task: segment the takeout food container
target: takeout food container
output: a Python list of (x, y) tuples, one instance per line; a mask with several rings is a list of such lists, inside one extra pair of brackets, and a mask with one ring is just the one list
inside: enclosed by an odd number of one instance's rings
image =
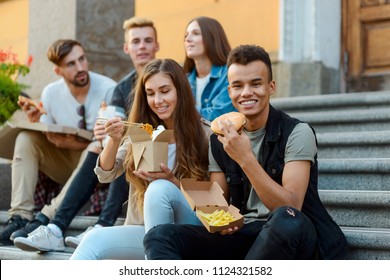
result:
[[(220, 231), (224, 229), (235, 227), (242, 227), (244, 221), (244, 217), (239, 213), (239, 209), (232, 205), (228, 205), (223, 195), (223, 191), (217, 182), (201, 181), (197, 181), (194, 179), (182, 179), (180, 185), (181, 183), (181, 190), (184, 196), (192, 209), (196, 210), (196, 214), (202, 223), (207, 229), (208, 231), (212, 233)], [(221, 226), (213, 226), (208, 223), (199, 213), (199, 211), (203, 211), (205, 213), (212, 213), (216, 210), (220, 210), (229, 211), (236, 219), (227, 225)]]
[(135, 169), (141, 169), (148, 172), (157, 172), (161, 171), (160, 167), (160, 163), (167, 165), (168, 157), (168, 142), (171, 138), (173, 134), (173, 130), (164, 130), (156, 131), (155, 132), (152, 138), (149, 133), (140, 127), (134, 126), (129, 126), (128, 129), (128, 135), (131, 140), (134, 160), (135, 165)]

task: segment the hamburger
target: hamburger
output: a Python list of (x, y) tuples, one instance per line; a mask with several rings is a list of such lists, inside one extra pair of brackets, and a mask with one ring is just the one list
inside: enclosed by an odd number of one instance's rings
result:
[(233, 125), (235, 129), (238, 133), (240, 133), (244, 127), (246, 122), (246, 119), (244, 114), (239, 112), (231, 112), (222, 115), (218, 117), (211, 122), (211, 130), (216, 134), (222, 136), (224, 136), (218, 124), (219, 120), (220, 121), (224, 122), (225, 120), (229, 120)]

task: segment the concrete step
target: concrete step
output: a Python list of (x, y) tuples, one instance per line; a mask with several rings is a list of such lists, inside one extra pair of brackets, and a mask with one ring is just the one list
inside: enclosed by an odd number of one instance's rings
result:
[(314, 112), (323, 111), (331, 111), (338, 110), (343, 111), (351, 109), (376, 109), (385, 108), (390, 106), (390, 91), (383, 91), (379, 92), (372, 92), (350, 93), (340, 93), (310, 96), (303, 96), (280, 98), (275, 98), (271, 99), (271, 104), (275, 107), (283, 110), (289, 113), (300, 112), (306, 112), (310, 111)]
[(318, 162), (319, 173), (318, 180), (318, 188), (324, 190), (349, 190), (353, 191), (360, 190), (385, 191), (390, 190), (390, 158), (333, 158), (331, 159), (319, 159)]
[[(65, 252), (50, 252), (46, 253), (26, 252), (19, 249), (12, 245), (7, 246), (0, 246), (0, 260), (68, 260), (75, 249), (67, 246), (66, 247)], [(97, 221), (99, 217), (93, 216), (76, 216), (72, 221), (64, 236), (75, 236), (85, 231), (89, 226), (93, 226)], [(8, 219), (8, 215), (6, 211), (0, 211), (0, 227), (2, 228)], [(124, 224), (124, 218), (118, 218), (115, 224), (116, 227)]]
[(390, 130), (390, 108), (386, 108), (382, 109), (354, 109), (342, 111), (335, 110), (335, 111), (300, 112), (296, 113), (290, 113), (290, 115), (302, 121), (309, 123), (314, 128), (317, 133), (326, 132), (366, 131), (379, 131)]
[(318, 158), (390, 158), (390, 131), (354, 131), (352, 132), (339, 132), (317, 133), (318, 147)]
[(12, 245), (8, 246), (0, 246), (0, 260), (69, 260), (70, 257), (74, 250), (73, 248), (67, 247), (66, 248), (65, 252), (48, 252), (44, 253), (32, 252), (23, 251), (16, 247)]
[(0, 200), (0, 210), (6, 210), (8, 209), (10, 205), (11, 193), (11, 168), (10, 161), (7, 161), (3, 160), (1, 161), (0, 162), (0, 193), (1, 191)]
[(382, 92), (351, 93), (345, 94), (334, 94), (315, 96), (307, 96), (283, 98), (275, 98), (270, 101), (275, 107), (283, 110), (293, 116), (312, 125), (315, 129), (317, 133), (326, 132), (333, 132), (337, 131), (341, 132), (350, 131), (375, 131), (390, 130), (390, 91)]
[[(79, 234), (83, 232), (90, 226), (92, 226), (97, 222), (98, 218), (97, 216), (76, 216), (72, 221), (69, 226), (64, 235), (65, 236), (74, 236)], [(1, 228), (7, 221), (9, 217), (7, 211), (0, 211), (0, 224)], [(116, 222), (115, 225), (123, 225), (124, 221), (124, 217), (119, 217)]]
[(320, 198), (332, 217), (340, 226), (355, 227), (386, 228), (390, 230), (390, 191), (359, 191), (337, 190), (319, 190)]
[(346, 259), (355, 260), (390, 260), (390, 229), (376, 228), (363, 228), (345, 227), (341, 227), (346, 237), (347, 241), (349, 245), (349, 253)]
[[(347, 239), (349, 246), (349, 253), (346, 259), (353, 260), (390, 260), (390, 230), (387, 229), (341, 227)], [(72, 248), (67, 247), (65, 252), (50, 252), (46, 253), (26, 252), (19, 249), (14, 246), (0, 246), (0, 260), (68, 260), (73, 252)]]

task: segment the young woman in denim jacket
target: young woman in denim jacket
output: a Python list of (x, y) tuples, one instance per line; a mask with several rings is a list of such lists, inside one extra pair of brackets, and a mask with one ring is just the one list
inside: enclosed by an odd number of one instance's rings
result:
[(228, 112), (235, 111), (230, 99), (227, 88), (228, 86), (226, 61), (231, 48), (226, 35), (221, 25), (217, 20), (207, 17), (197, 17), (189, 22), (186, 31), (184, 41), (186, 56), (184, 63), (183, 68), (187, 75), (196, 102), (196, 106), (202, 117), (210, 121), (223, 114)]

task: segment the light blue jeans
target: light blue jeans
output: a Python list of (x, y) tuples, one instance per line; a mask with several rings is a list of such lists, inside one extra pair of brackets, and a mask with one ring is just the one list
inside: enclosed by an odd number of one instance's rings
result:
[(85, 260), (108, 259), (145, 259), (145, 255), (143, 245), (143, 240), (145, 233), (155, 226), (160, 224), (171, 223), (201, 225), (201, 223), (189, 205), (178, 187), (172, 183), (166, 180), (159, 179), (154, 181), (149, 185), (144, 197), (144, 216), (145, 226), (135, 225), (118, 226), (98, 228), (92, 230), (88, 232), (72, 255), (70, 260)]
[(161, 224), (173, 223), (180, 224), (202, 225), (195, 213), (190, 207), (179, 188), (169, 181), (160, 179), (154, 181), (149, 185), (144, 197), (144, 219), (146, 232), (155, 226)]
[(144, 226), (138, 225), (128, 225), (124, 226), (119, 226), (95, 228), (95, 229), (89, 231), (84, 237), (70, 258), (72, 260), (94, 260), (111, 259), (124, 260), (129, 259), (140, 260), (145, 259), (145, 255), (143, 247), (143, 240), (145, 233)]

